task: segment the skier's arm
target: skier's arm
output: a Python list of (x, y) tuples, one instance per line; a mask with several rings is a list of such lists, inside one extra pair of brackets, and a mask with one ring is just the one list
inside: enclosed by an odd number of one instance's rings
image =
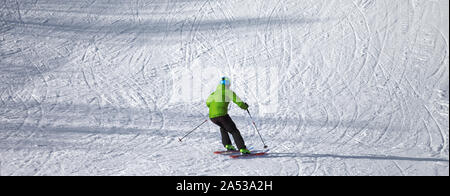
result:
[(232, 92), (232, 101), (242, 109), (246, 110), (249, 107), (247, 103), (243, 102), (236, 94), (237, 93)]
[(209, 108), (211, 104), (213, 101), (213, 92), (207, 99), (206, 104), (208, 108)]

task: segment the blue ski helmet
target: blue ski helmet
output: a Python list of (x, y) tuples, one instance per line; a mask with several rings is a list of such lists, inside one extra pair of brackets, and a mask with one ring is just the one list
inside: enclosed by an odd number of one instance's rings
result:
[(231, 84), (231, 82), (229, 78), (227, 77), (222, 77), (220, 84), (225, 85), (227, 87), (229, 87)]

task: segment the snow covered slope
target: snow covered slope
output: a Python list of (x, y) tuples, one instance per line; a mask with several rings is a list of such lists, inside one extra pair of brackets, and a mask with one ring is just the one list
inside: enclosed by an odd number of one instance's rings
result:
[[(0, 175), (449, 175), (449, 2), (445, 0), (149, 0), (92, 0), (74, 1), (52, 0), (0, 0)], [(270, 150), (270, 156), (238, 160), (212, 154), (213, 150), (222, 149), (218, 128), (209, 121), (180, 143), (178, 139), (207, 118), (206, 97), (214, 90), (221, 75), (232, 77), (232, 89), (250, 105), (250, 110)], [(262, 144), (246, 112), (233, 105), (229, 110), (248, 145), (257, 150), (262, 149)]]

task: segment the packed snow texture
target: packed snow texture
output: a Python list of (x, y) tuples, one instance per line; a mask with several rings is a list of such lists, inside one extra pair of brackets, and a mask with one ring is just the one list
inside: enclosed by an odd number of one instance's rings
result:
[[(85, 0), (81, 1), (47, 0), (0, 0), (0, 175), (315, 175), (449, 175), (449, 0), (164, 0)], [(205, 100), (219, 82), (221, 75), (232, 79), (232, 89), (246, 102), (260, 132), (270, 150), (267, 156), (235, 160), (211, 152), (223, 149), (218, 127), (209, 121), (180, 142), (179, 138), (207, 119), (208, 113)], [(230, 114), (251, 150), (263, 150), (263, 145), (247, 112), (230, 103)]]

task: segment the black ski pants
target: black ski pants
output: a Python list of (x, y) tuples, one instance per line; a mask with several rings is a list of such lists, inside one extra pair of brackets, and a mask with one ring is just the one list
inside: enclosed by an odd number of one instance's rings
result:
[(211, 121), (220, 127), (220, 130), (222, 138), (222, 142), (224, 146), (232, 144), (230, 138), (228, 134), (229, 133), (232, 135), (238, 149), (246, 149), (246, 147), (243, 139), (240, 133), (235, 124), (229, 115), (228, 114), (220, 117), (212, 118)]

